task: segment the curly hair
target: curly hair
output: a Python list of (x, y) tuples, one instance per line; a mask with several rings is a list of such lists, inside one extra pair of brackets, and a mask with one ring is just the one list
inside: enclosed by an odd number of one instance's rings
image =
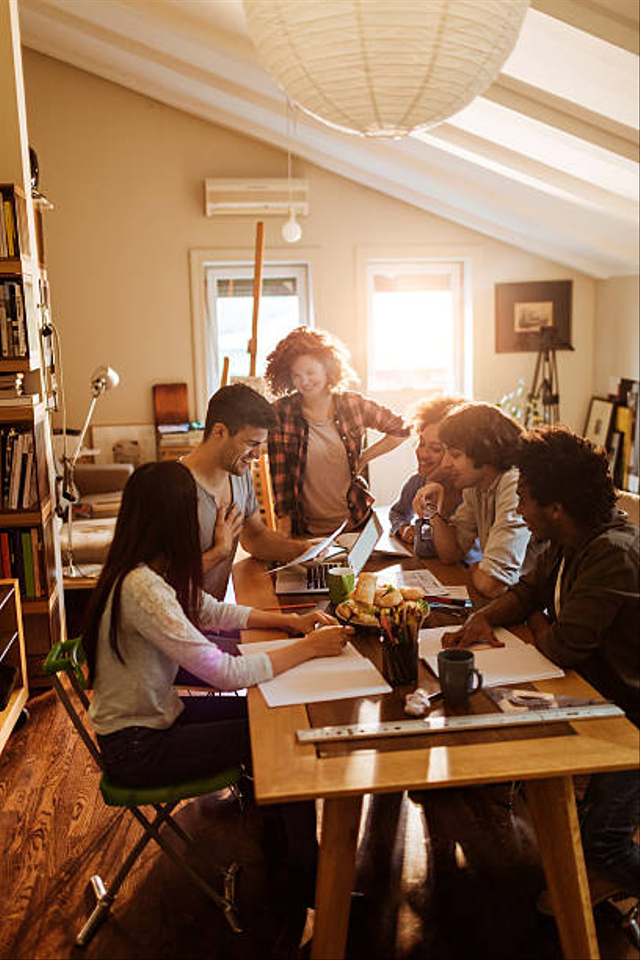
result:
[(463, 450), (465, 454), (473, 460), (477, 469), (485, 465), (489, 465), (502, 472), (511, 468), (515, 463), (523, 428), (496, 406), (488, 403), (468, 401), (451, 410), (442, 422), (439, 429), (439, 437), (445, 445)]
[(464, 398), (441, 395), (437, 395), (417, 402), (408, 412), (406, 419), (415, 434), (420, 435), (425, 428), (434, 423), (439, 423), (454, 408), (464, 403)]
[(616, 494), (605, 451), (563, 426), (534, 428), (524, 434), (516, 461), (522, 479), (534, 501), (541, 506), (548, 506), (554, 503), (561, 504), (567, 514), (580, 526), (595, 527), (607, 521), (616, 502)]
[(302, 326), (296, 328), (280, 341), (268, 356), (265, 376), (273, 395), (277, 396), (294, 391), (291, 375), (291, 368), (294, 362), (302, 356), (308, 355), (321, 362), (326, 372), (329, 388), (342, 388), (351, 383), (357, 383), (358, 379), (350, 364), (350, 353), (344, 344), (327, 331)]

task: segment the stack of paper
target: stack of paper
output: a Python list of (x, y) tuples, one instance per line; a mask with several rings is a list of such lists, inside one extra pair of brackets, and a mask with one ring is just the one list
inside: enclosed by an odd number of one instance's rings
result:
[[(370, 660), (359, 653), (351, 644), (347, 643), (341, 654), (335, 657), (319, 658), (308, 661), (258, 685), (269, 707), (343, 699), (387, 693), (392, 690)], [(271, 651), (294, 642), (288, 638), (240, 645), (239, 649), (245, 655)]]
[[(473, 644), (470, 648), (475, 658), (475, 665), (482, 674), (484, 686), (492, 686), (546, 679), (564, 676), (564, 671), (555, 665), (531, 644), (526, 643), (504, 628), (499, 628), (494, 631), (498, 639), (504, 643), (504, 647), (479, 647)], [(453, 631), (451, 626), (420, 630), (419, 649), (420, 655), (437, 677), (438, 673), (437, 655), (442, 648), (442, 634)]]
[(435, 575), (425, 568), (424, 569), (395, 571), (390, 574), (389, 579), (397, 587), (421, 587), (427, 596), (441, 596), (459, 599), (469, 599), (467, 587), (463, 585), (443, 585)]

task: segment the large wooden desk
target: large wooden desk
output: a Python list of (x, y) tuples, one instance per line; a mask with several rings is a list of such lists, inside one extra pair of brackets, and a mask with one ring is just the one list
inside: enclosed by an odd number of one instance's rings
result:
[[(431, 735), (427, 746), (404, 742), (403, 749), (386, 750), (380, 741), (370, 742), (370, 747), (333, 753), (297, 743), (296, 730), (312, 726), (305, 705), (270, 709), (256, 688), (248, 696), (256, 799), (264, 804), (324, 797), (312, 958), (327, 960), (344, 956), (359, 823), (364, 794), (470, 786), (518, 780), (525, 781), (528, 800), (565, 957), (580, 960), (599, 957), (583, 857), (572, 779), (573, 774), (633, 769), (638, 763), (639, 739), (637, 729), (623, 717), (523, 729), (477, 731), (467, 734)], [(276, 601), (271, 579), (259, 562), (247, 558), (233, 567), (237, 600), (259, 607), (273, 606)], [(384, 697), (336, 703), (335, 719), (323, 719), (323, 723), (344, 722), (344, 709), (356, 710), (356, 719), (378, 720)], [(537, 682), (535, 686), (543, 691), (587, 697), (596, 695), (592, 688), (572, 671), (559, 680)], [(443, 583), (462, 583), (465, 575), (462, 568), (447, 567), (434, 561), (427, 564)], [(246, 631), (246, 641), (266, 639), (266, 631)]]

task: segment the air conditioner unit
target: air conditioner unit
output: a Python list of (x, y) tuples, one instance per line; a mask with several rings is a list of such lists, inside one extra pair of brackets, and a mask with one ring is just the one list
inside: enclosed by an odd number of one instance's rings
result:
[(288, 216), (292, 206), (297, 216), (307, 216), (309, 211), (308, 195), (309, 185), (307, 179), (252, 179), (208, 178), (205, 182), (205, 215), (209, 217), (214, 216)]

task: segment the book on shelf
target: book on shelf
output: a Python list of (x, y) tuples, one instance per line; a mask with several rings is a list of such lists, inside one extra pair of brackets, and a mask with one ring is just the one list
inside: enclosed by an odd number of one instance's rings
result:
[(32, 551), (34, 570), (34, 577), (35, 593), (36, 597), (40, 597), (44, 595), (44, 588), (43, 590), (44, 581), (41, 575), (41, 562), (42, 558), (41, 537), (40, 531), (36, 528), (31, 528), (30, 532), (32, 543)]
[(10, 554), (8, 534), (5, 530), (0, 533), (0, 557), (2, 564), (2, 576), (9, 579), (13, 577)]
[(3, 219), (6, 232), (7, 254), (10, 259), (18, 256), (18, 246), (14, 212), (12, 201), (5, 197), (3, 200)]
[[(8, 258), (8, 251), (6, 227), (4, 220), (4, 216), (0, 216), (0, 258)], [(0, 211), (4, 212), (4, 198), (1, 190), (0, 193)]]
[(25, 594), (28, 599), (36, 599), (35, 585), (34, 564), (32, 549), (31, 530), (23, 530), (20, 534), (25, 580)]

